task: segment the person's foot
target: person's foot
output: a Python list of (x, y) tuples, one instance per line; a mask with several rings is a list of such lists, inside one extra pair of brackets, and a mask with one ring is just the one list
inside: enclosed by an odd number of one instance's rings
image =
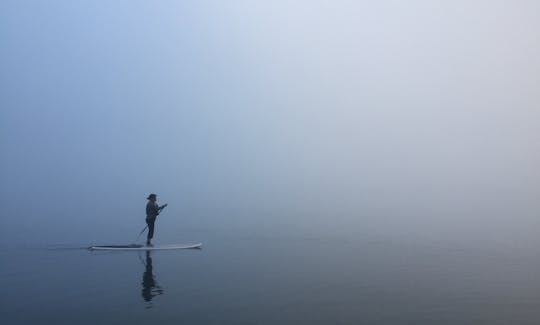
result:
[(147, 241), (146, 244), (146, 246), (150, 246), (149, 247), (153, 246), (150, 241)]

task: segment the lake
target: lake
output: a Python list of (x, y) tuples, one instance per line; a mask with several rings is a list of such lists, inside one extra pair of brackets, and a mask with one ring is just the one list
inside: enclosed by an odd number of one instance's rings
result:
[(540, 258), (533, 250), (516, 252), (511, 249), (498, 249), (494, 247), (472, 247), (458, 243), (430, 242), (376, 238), (300, 238), (252, 235), (231, 236), (202, 233), (203, 249), (144, 252), (105, 252), (89, 251), (76, 244), (1, 250), (0, 284), (3, 290), (0, 310), (4, 324), (303, 324), (538, 324), (540, 320)]

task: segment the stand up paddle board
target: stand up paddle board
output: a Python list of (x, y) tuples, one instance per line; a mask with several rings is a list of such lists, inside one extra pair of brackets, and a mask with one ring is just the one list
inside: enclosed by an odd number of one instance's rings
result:
[(97, 246), (93, 246), (89, 247), (89, 250), (119, 250), (124, 251), (135, 250), (139, 251), (160, 250), (188, 249), (200, 248), (202, 245), (202, 243), (190, 243), (186, 244), (172, 244), (151, 246), (147, 246), (138, 244), (124, 245), (115, 245)]

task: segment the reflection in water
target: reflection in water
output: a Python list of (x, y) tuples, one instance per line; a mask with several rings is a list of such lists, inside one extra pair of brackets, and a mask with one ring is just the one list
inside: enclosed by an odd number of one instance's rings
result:
[[(153, 268), (152, 263), (151, 252), (146, 250), (146, 255), (145, 270), (143, 274), (142, 285), (142, 296), (145, 301), (150, 303), (154, 297), (163, 294), (163, 290), (157, 283), (153, 274)], [(152, 306), (151, 304), (146, 308), (151, 308)]]

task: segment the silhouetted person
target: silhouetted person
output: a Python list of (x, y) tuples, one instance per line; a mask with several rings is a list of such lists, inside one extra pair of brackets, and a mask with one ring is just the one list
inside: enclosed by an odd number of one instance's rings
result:
[(161, 210), (167, 206), (167, 203), (160, 207), (156, 202), (157, 198), (157, 194), (150, 194), (147, 198), (148, 202), (146, 206), (146, 222), (148, 227), (147, 242), (146, 241), (147, 246), (151, 246), (151, 240), (154, 234), (154, 225), (155, 221)]
[(156, 282), (153, 274), (152, 265), (152, 261), (150, 251), (146, 251), (146, 255), (145, 272), (143, 273), (142, 286), (142, 296), (145, 301), (150, 302), (155, 296), (163, 294), (163, 290)]

